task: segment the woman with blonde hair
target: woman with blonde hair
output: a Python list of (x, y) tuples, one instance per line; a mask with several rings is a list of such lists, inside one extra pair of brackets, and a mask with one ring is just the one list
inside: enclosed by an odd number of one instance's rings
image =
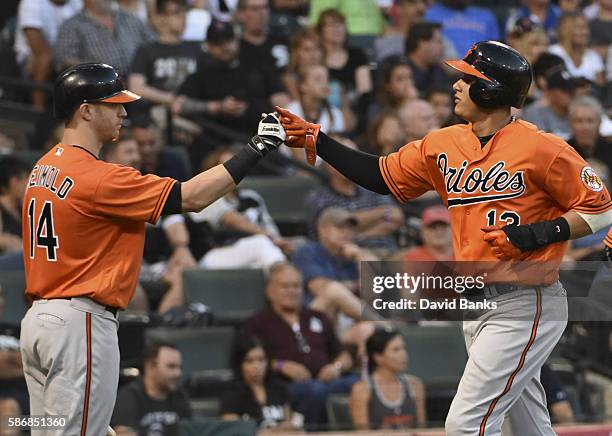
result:
[(600, 55), (589, 47), (589, 42), (590, 32), (587, 20), (581, 12), (576, 13), (567, 13), (561, 16), (558, 25), (558, 39), (559, 43), (550, 47), (549, 52), (558, 55), (563, 59), (570, 74), (575, 77), (583, 77), (601, 86), (604, 84), (604, 64)]

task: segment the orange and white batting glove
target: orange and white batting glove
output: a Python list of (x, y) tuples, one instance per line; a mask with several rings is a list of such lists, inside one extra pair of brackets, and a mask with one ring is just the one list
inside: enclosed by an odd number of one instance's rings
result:
[(512, 243), (505, 232), (503, 231), (501, 227), (496, 225), (497, 226), (487, 226), (480, 229), (485, 233), (483, 237), (484, 241), (488, 243), (491, 248), (492, 253), (500, 260), (523, 260), (529, 256), (530, 252), (525, 252), (514, 245)]
[(280, 116), (280, 120), (287, 137), (284, 144), (294, 148), (304, 148), (306, 153), (307, 160), (310, 165), (314, 165), (316, 160), (317, 151), (316, 146), (321, 125), (308, 122), (286, 109), (276, 106), (275, 108)]

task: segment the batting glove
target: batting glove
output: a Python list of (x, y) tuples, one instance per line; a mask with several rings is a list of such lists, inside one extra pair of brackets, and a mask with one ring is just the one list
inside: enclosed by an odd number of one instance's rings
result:
[(304, 148), (306, 153), (307, 160), (310, 165), (315, 165), (317, 152), (316, 147), (321, 125), (308, 122), (302, 118), (283, 108), (277, 106), (275, 107), (280, 116), (280, 120), (287, 135), (286, 145), (296, 148)]
[(523, 260), (528, 257), (530, 253), (522, 251), (514, 245), (512, 243), (503, 229), (499, 226), (487, 226), (480, 229), (485, 233), (483, 237), (484, 241), (488, 243), (491, 248), (492, 253), (500, 260)]
[(279, 116), (276, 112), (265, 114), (263, 114), (258, 126), (258, 134), (251, 138), (248, 144), (251, 147), (259, 154), (263, 156), (276, 149), (285, 141), (286, 135), (280, 121)]

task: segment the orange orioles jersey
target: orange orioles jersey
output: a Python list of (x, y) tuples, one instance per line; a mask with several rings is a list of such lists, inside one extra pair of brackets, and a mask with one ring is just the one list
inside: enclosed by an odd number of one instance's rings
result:
[[(433, 189), (438, 192), (450, 211), (455, 256), (458, 261), (497, 260), (483, 237), (482, 227), (493, 225), (519, 225), (554, 219), (571, 210), (587, 214), (599, 214), (612, 208), (610, 195), (602, 181), (573, 148), (556, 136), (540, 131), (533, 125), (521, 120), (515, 120), (497, 132), (483, 148), (471, 129), (471, 125), (456, 125), (432, 132), (423, 139), (409, 143), (396, 152), (379, 159), (379, 166), (388, 187), (400, 201), (405, 202)], [(558, 266), (567, 248), (567, 242), (552, 244), (532, 252), (527, 260), (549, 262)]]
[(612, 227), (608, 232), (604, 240), (604, 244), (611, 248), (612, 248)]
[(122, 308), (127, 307), (136, 287), (144, 246), (145, 222), (156, 223), (175, 180), (151, 175), (142, 175), (135, 169), (102, 161), (83, 148), (59, 144), (43, 156), (32, 169), (26, 189), (22, 214), (24, 262), (26, 275), (26, 293), (29, 297), (46, 299), (74, 297), (89, 297), (101, 304)]

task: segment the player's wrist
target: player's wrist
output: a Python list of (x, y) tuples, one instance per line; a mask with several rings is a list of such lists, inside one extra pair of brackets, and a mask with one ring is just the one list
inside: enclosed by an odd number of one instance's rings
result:
[(514, 226), (506, 225), (502, 229), (512, 244), (523, 252), (535, 250), (554, 243), (567, 241), (570, 237), (570, 231), (569, 224), (565, 218), (560, 217), (553, 220), (539, 222), (527, 225)]

